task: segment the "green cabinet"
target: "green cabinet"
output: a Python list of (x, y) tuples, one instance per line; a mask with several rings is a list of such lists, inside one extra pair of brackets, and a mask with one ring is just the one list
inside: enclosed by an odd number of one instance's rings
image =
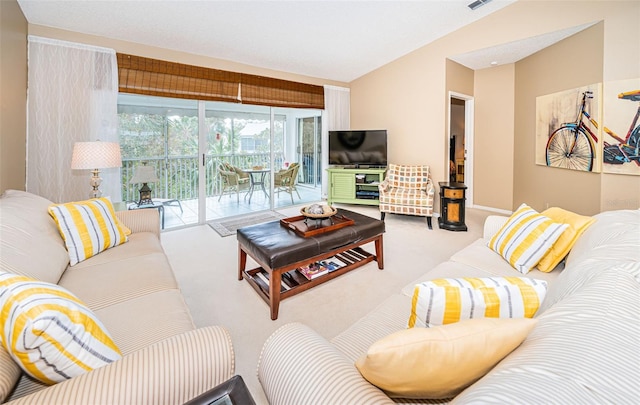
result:
[(379, 205), (378, 185), (383, 181), (386, 168), (359, 169), (331, 168), (327, 170), (329, 175), (328, 200), (328, 204), (339, 203), (371, 205)]

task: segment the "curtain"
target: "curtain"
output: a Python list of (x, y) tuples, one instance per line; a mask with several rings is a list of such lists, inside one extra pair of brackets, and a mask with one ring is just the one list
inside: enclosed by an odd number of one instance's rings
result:
[[(322, 119), (322, 151), (328, 151), (328, 131), (333, 130), (341, 130), (350, 129), (350, 89), (341, 87), (325, 85), (324, 90), (325, 107)], [(323, 197), (327, 197), (328, 177), (325, 169), (328, 167), (328, 153), (323, 153), (322, 169), (322, 191)]]
[[(74, 201), (87, 199), (91, 190), (89, 183), (91, 175), (89, 170), (71, 170), (70, 166), (74, 142), (96, 140), (118, 142), (117, 125), (117, 102), (118, 90), (116, 54), (115, 50), (33, 36), (28, 36), (28, 115), (27, 138), (27, 173), (26, 190), (56, 202)], [(120, 168), (100, 169), (100, 175), (103, 179), (100, 189), (115, 202), (121, 200)]]

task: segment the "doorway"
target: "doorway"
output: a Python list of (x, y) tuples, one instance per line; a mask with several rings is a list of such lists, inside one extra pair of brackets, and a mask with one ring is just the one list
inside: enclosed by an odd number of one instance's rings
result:
[(462, 94), (453, 92), (449, 92), (449, 120), (447, 160), (448, 160), (448, 177), (450, 182), (464, 183), (467, 187), (466, 198), (467, 200), (466, 205), (470, 207), (473, 203), (473, 127), (474, 101), (472, 96)]

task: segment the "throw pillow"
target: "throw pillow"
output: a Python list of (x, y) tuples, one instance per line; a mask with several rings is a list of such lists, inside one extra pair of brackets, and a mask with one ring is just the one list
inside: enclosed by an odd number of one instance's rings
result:
[(4, 347), (18, 365), (29, 375), (46, 384), (61, 382), (110, 363), (121, 358), (121, 354), (104, 326), (86, 306), (74, 295), (60, 286), (5, 272), (0, 272), (0, 314), (1, 340)]
[(76, 264), (112, 247), (119, 245), (127, 241), (127, 237), (124, 230), (116, 219), (113, 206), (109, 198), (103, 197), (84, 201), (61, 204), (54, 204), (49, 207), (49, 212), (56, 222), (69, 254), (71, 267)]
[(492, 277), (490, 278), (478, 278), (438, 279), (420, 283), (415, 286), (410, 317), (408, 323), (408, 328), (419, 327), (427, 327), (458, 322), (465, 319), (482, 318), (533, 318), (545, 297), (547, 289), (546, 281), (522, 277)]
[(365, 379), (383, 390), (391, 397), (410, 398), (447, 398), (455, 396), (468, 386), (483, 376), (500, 361), (522, 343), (538, 321), (533, 319), (486, 319), (469, 320), (427, 329), (423, 328), (403, 330), (390, 335), (374, 343), (365, 354), (357, 360), (356, 366)]
[(542, 214), (550, 218), (555, 222), (567, 224), (568, 227), (562, 234), (547, 253), (540, 261), (537, 266), (538, 270), (545, 272), (550, 272), (564, 259), (578, 239), (587, 228), (597, 220), (592, 217), (579, 215), (569, 211), (556, 207), (552, 207), (542, 212)]
[(540, 214), (525, 204), (522, 204), (511, 216), (496, 234), (490, 240), (487, 246), (499, 254), (519, 272), (525, 274), (538, 264), (541, 259), (566, 229), (569, 225), (555, 223), (549, 218)]

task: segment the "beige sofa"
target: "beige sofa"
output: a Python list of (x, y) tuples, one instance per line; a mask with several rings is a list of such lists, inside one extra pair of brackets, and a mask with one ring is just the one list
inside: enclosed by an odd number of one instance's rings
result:
[(196, 329), (161, 244), (158, 212), (154, 210), (117, 211), (118, 218), (132, 230), (128, 242), (105, 251), (69, 268), (69, 257), (54, 221), (47, 211), (50, 201), (27, 192), (8, 190), (0, 197), (0, 270), (27, 276), (59, 285), (71, 291), (91, 309), (105, 326), (122, 353), (122, 359), (56, 385), (46, 386), (23, 373), (5, 350), (0, 347), (0, 399), (14, 403), (115, 404), (176, 404), (183, 403), (227, 380), (234, 375), (234, 354), (229, 333), (223, 327), (217, 326)]
[(621, 210), (596, 214), (597, 221), (580, 236), (567, 258), (565, 267), (545, 274), (534, 269), (526, 276), (549, 281), (549, 289), (536, 317), (538, 322), (525, 341), (483, 377), (454, 398), (439, 400), (420, 400), (392, 399), (362, 377), (353, 363), (376, 341), (392, 333), (406, 328), (411, 306), (411, 293), (416, 282), (441, 277), (521, 276), (486, 246), (488, 238), (504, 223), (506, 217), (490, 216), (485, 223), (484, 238), (475, 242), (386, 300), (381, 305), (329, 342), (305, 325), (293, 323), (281, 327), (265, 342), (258, 366), (258, 376), (270, 404), (372, 404), (397, 403), (514, 404), (569, 404), (636, 403), (640, 397), (640, 352), (638, 348), (640, 329), (640, 210)]

